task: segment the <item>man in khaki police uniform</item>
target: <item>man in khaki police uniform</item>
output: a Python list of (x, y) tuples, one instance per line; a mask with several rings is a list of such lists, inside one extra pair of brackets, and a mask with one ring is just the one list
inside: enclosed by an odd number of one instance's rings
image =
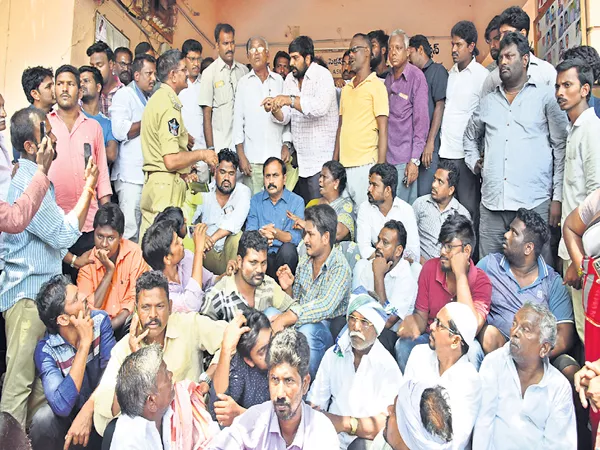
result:
[(202, 74), (200, 85), (199, 105), (203, 108), (204, 126), (204, 131), (206, 143), (209, 149), (219, 151), (225, 147), (235, 151), (235, 147), (233, 143), (233, 123), (235, 94), (238, 81), (249, 72), (246, 66), (234, 60), (235, 46), (235, 30), (231, 25), (218, 23), (214, 34), (217, 45), (219, 56)]
[(156, 215), (168, 206), (182, 206), (185, 198), (186, 182), (191, 180), (190, 169), (196, 162), (203, 161), (212, 166), (217, 165), (217, 156), (213, 150), (187, 150), (193, 146), (193, 139), (189, 135), (184, 125), (181, 113), (182, 105), (177, 95), (187, 86), (187, 67), (180, 51), (175, 49), (164, 53), (157, 61), (157, 75), (161, 82), (161, 86), (148, 101), (142, 118), (141, 133), (145, 180), (140, 206), (142, 214), (142, 222), (140, 230), (140, 243), (146, 230), (153, 222)]

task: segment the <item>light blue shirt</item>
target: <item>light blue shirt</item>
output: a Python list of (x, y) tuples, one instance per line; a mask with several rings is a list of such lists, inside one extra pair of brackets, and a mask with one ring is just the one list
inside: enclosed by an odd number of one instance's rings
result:
[[(34, 299), (44, 282), (48, 281), (53, 275), (62, 273), (62, 260), (67, 251), (77, 240), (80, 234), (77, 216), (72, 212), (66, 216), (56, 202), (54, 188), (51, 184), (38, 211), (24, 231), (18, 234), (4, 234), (4, 248), (2, 249), (5, 261), (5, 270), (0, 276), (0, 312), (4, 312), (10, 308), (18, 301), (23, 298)], [(19, 168), (9, 187), (7, 202), (12, 205), (24, 192), (37, 170), (37, 164), (29, 160), (19, 159)]]
[(530, 79), (516, 96), (511, 105), (507, 100), (503, 86), (498, 87), (492, 92), (484, 97), (470, 119), (465, 132), (463, 141), (465, 154), (465, 162), (472, 171), (480, 156), (479, 142), (483, 139), (484, 161), (482, 176), (482, 203), (487, 209), (495, 211), (515, 211), (522, 207), (532, 209), (550, 199), (554, 201), (562, 201), (562, 195), (568, 119), (557, 103), (554, 93), (554, 88), (546, 85), (537, 85)]

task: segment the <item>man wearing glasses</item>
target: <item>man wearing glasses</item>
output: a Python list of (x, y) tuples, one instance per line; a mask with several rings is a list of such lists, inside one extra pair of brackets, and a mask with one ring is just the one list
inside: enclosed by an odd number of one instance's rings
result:
[(200, 94), (200, 81), (201, 79), (200, 70), (203, 48), (199, 41), (192, 39), (188, 39), (183, 43), (182, 52), (188, 72), (187, 83), (187, 88), (183, 89), (179, 94), (179, 98), (183, 106), (182, 111), (182, 115), (183, 121), (194, 141), (192, 149), (202, 149), (206, 148), (206, 144), (204, 136), (203, 119), (203, 114), (202, 109), (198, 103), (198, 99)]
[(129, 84), (133, 79), (132, 65), (133, 55), (130, 49), (125, 47), (119, 47), (114, 51), (115, 56), (114, 73), (125, 86)]
[(469, 354), (471, 362), (478, 368), (480, 361), (474, 356), (480, 353), (480, 345), (474, 338), (484, 324), (490, 309), (492, 288), (490, 280), (483, 270), (476, 267), (471, 258), (475, 242), (475, 237), (471, 221), (463, 215), (455, 214), (446, 219), (441, 228), (439, 239), (441, 246), (440, 257), (431, 259), (424, 264), (418, 282), (419, 286), (414, 313), (406, 317), (397, 331), (399, 338), (395, 346), (396, 359), (404, 374), (412, 350), (416, 345), (427, 343), (430, 337), (430, 328), (442, 307), (456, 302), (468, 306), (477, 320), (477, 325), (472, 337), (464, 342), (471, 348)]

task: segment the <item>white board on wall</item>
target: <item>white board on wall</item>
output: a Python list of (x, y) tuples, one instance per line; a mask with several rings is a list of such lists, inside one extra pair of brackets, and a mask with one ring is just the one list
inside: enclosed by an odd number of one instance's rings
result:
[(113, 50), (119, 47), (124, 47), (129, 48), (130, 43), (130, 39), (126, 36), (103, 16), (103, 15), (96, 11), (95, 40), (95, 42), (100, 41), (104, 42)]

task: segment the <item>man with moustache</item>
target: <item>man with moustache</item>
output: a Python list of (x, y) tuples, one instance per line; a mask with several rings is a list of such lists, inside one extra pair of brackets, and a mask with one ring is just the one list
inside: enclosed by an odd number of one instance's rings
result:
[(115, 57), (114, 72), (121, 82), (126, 86), (133, 80), (132, 63), (133, 58), (133, 54), (129, 48), (125, 47), (118, 47), (114, 52)]
[(324, 449), (335, 449), (339, 447), (339, 441), (334, 427), (324, 414), (311, 408), (303, 399), (309, 389), (311, 378), (308, 371), (310, 354), (306, 337), (293, 329), (287, 329), (275, 335), (270, 345), (267, 360), (270, 401), (251, 407), (243, 414), (235, 418), (231, 426), (223, 430), (211, 442), (209, 448), (213, 450), (238, 450), (242, 448), (250, 450), (292, 448), (301, 450)]
[(236, 94), (237, 82), (249, 72), (246, 66), (234, 60), (235, 48), (235, 30), (230, 24), (219, 23), (215, 28), (214, 34), (219, 56), (202, 74), (199, 93), (198, 102), (203, 110), (203, 124), (205, 141), (209, 150), (218, 150), (226, 148), (234, 149), (233, 136), (233, 126), (234, 104)]
[(273, 62), (273, 71), (281, 76), (285, 80), (287, 76), (290, 72), (290, 64), (291, 60), (290, 56), (287, 52), (283, 51), (278, 51), (275, 56)]
[[(500, 44), (499, 69), (503, 84), (483, 98), (468, 122), (463, 138), (465, 163), (475, 176), (481, 174), (482, 180), (480, 215), (479, 257), (483, 259), (487, 254), (501, 251), (503, 235), (519, 208), (534, 210), (550, 225), (556, 225), (560, 220), (565, 160), (565, 149), (567, 134), (567, 116), (560, 109), (552, 89), (528, 74), (530, 52), (528, 40), (520, 33), (510, 32), (504, 36)], [(550, 245), (546, 244), (542, 252), (546, 261), (552, 261)], [(459, 192), (459, 199), (468, 210), (468, 205), (463, 202)]]
[(389, 68), (387, 64), (389, 53), (389, 41), (390, 37), (382, 30), (375, 30), (368, 33), (367, 37), (371, 41), (372, 49), (371, 61), (370, 64), (371, 70), (375, 72), (380, 79), (385, 80), (389, 72)]
[[(200, 42), (194, 39), (187, 39), (182, 46), (182, 54), (185, 59), (186, 68), (188, 72), (187, 87), (178, 94), (182, 105), (182, 115), (183, 121), (190, 135), (193, 139), (193, 144), (192, 149), (202, 149), (206, 148), (206, 144), (204, 136), (203, 115), (202, 107), (198, 104), (198, 100), (200, 93), (200, 83), (201, 79), (200, 68), (202, 61), (203, 48)], [(207, 172), (206, 163), (201, 162), (204, 172)]]
[(123, 212), (125, 220), (124, 238), (138, 243), (139, 229), (141, 222), (140, 200), (144, 182), (142, 146), (140, 133), (142, 116), (146, 105), (154, 89), (156, 81), (156, 60), (151, 56), (143, 54), (136, 56), (132, 64), (133, 80), (126, 88), (120, 90), (115, 94), (110, 110), (113, 133), (120, 142), (120, 149), (111, 171), (111, 176), (119, 201), (119, 206)]
[[(312, 199), (320, 198), (319, 187), (319, 176), (323, 164), (332, 159), (338, 122), (338, 111), (335, 86), (330, 71), (314, 62), (315, 55), (313, 40), (307, 36), (299, 36), (291, 42), (288, 48), (291, 60), (292, 77), (287, 77), (284, 83), (283, 94), (275, 97), (268, 96), (262, 103), (266, 111), (272, 113), (273, 120), (284, 125), (291, 124), (292, 141), (297, 155), (299, 172), (299, 179), (294, 191), (302, 197), (307, 205)], [(284, 162), (289, 161), (289, 154), (284, 154)]]
[(53, 184), (56, 194), (57, 204), (67, 213), (74, 209), (84, 188), (86, 163), (84, 156), (84, 147), (89, 146), (91, 153), (90, 157), (98, 167), (99, 172), (96, 192), (97, 200), (91, 203), (85, 223), (82, 229), (82, 234), (63, 259), (63, 273), (69, 274), (75, 281), (78, 269), (89, 263), (89, 252), (94, 245), (93, 221), (99, 206), (109, 202), (112, 194), (103, 134), (101, 126), (96, 120), (88, 118), (82, 111), (78, 103), (81, 94), (79, 70), (70, 65), (63, 65), (57, 69), (55, 76), (56, 84), (57, 109), (47, 115), (57, 142), (56, 146), (57, 157), (49, 172), (49, 178)]
[(251, 193), (250, 188), (243, 184), (237, 184), (236, 173), (239, 166), (239, 161), (236, 153), (228, 149), (222, 149), (218, 154), (219, 163), (216, 168), (214, 181), (209, 187), (209, 191), (202, 194), (202, 203), (198, 206), (194, 216), (194, 223), (202, 222), (207, 225), (206, 237), (204, 250), (205, 254), (204, 265), (207, 269), (218, 275), (225, 273), (228, 261), (235, 259), (242, 228), (247, 218), (250, 207)]
[(489, 46), (490, 50), (490, 56), (494, 61), (485, 67), (491, 72), (495, 70), (498, 66), (497, 60), (499, 55), (499, 46), (501, 38), (499, 27), (501, 22), (501, 15), (496, 15), (490, 22), (487, 27), (484, 34), (486, 42)]
[[(169, 371), (173, 373), (174, 382), (189, 380), (200, 383), (202, 390), (207, 393), (218, 359), (217, 351), (220, 347), (226, 322), (213, 320), (201, 314), (171, 313), (172, 307), (169, 297), (169, 288), (167, 278), (159, 271), (150, 271), (141, 275), (136, 284), (136, 313), (133, 317), (129, 335), (122, 338), (114, 347), (109, 361), (95, 395), (94, 424), (98, 434), (103, 435), (107, 424), (120, 413), (120, 408), (115, 396), (115, 388), (120, 367), (127, 356), (141, 348), (151, 344), (159, 344), (164, 350), (164, 360)], [(214, 362), (204, 373), (202, 364), (204, 352), (215, 354)]]
[[(365, 449), (383, 428), (386, 420), (386, 413), (402, 383), (402, 375), (394, 359), (376, 337), (385, 329), (387, 315), (382, 306), (372, 297), (364, 292), (351, 298), (346, 315), (348, 327), (339, 338), (334, 346), (326, 352), (307, 397), (307, 402), (314, 408), (324, 413), (332, 422), (337, 432), (342, 450)], [(360, 392), (361, 396), (355, 396), (356, 392)]]
[(89, 47), (86, 52), (88, 57), (90, 57), (90, 65), (97, 68), (101, 72), (103, 80), (103, 88), (101, 96), (100, 111), (106, 116), (110, 118), (110, 107), (115, 93), (120, 89), (125, 86), (115, 74), (114, 67), (115, 55), (109, 46), (104, 41), (98, 41)]

